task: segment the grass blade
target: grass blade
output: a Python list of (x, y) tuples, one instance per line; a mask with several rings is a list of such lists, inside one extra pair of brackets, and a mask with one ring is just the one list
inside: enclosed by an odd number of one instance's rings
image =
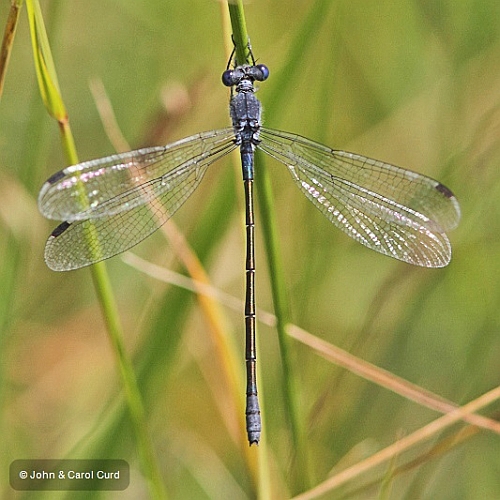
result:
[[(270, 274), (273, 299), (277, 320), (277, 327), (283, 371), (282, 382), (283, 392), (287, 415), (290, 422), (293, 454), (292, 476), (293, 488), (296, 492), (302, 490), (309, 484), (307, 452), (303, 432), (299, 423), (297, 393), (295, 389), (293, 372), (285, 326), (290, 320), (288, 305), (286, 298), (284, 276), (280, 259), (280, 254), (276, 229), (275, 216), (269, 179), (265, 170), (264, 168), (256, 177), (256, 181), (260, 212), (262, 216), (262, 223), (266, 252)], [(247, 62), (249, 41), (242, 2), (240, 1), (234, 4), (229, 3), (229, 10), (233, 32), (233, 40), (235, 44), (237, 63)], [(261, 155), (255, 153), (256, 163), (262, 163)]]
[[(104, 263), (100, 263), (91, 267), (91, 272), (94, 285), (104, 318), (112, 347), (114, 352), (125, 393), (125, 397), (136, 436), (139, 458), (143, 472), (148, 481), (151, 497), (160, 499), (167, 497), (161, 478), (151, 442), (147, 430), (146, 417), (132, 363), (126, 351), (123, 339), (123, 333), (110, 281)], [(49, 114), (57, 120), (60, 129), (63, 148), (70, 163), (78, 163), (76, 149), (60, 89), (40, 6), (37, 0), (27, 0), (27, 7), (35, 66), (41, 96)]]

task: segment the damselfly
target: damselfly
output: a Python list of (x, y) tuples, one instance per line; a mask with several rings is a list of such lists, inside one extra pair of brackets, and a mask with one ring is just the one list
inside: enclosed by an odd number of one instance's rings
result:
[(460, 216), (459, 204), (450, 190), (441, 183), (420, 174), (356, 154), (332, 149), (294, 134), (261, 127), (261, 105), (255, 94), (254, 83), (266, 80), (270, 72), (267, 67), (252, 60), (252, 64), (227, 69), (222, 76), (222, 82), (233, 90), (229, 106), (233, 127), (196, 134), (166, 146), (147, 148), (73, 165), (51, 176), (42, 187), (39, 196), (39, 209), (47, 218), (65, 221), (54, 230), (46, 242), (45, 259), (48, 266), (57, 271), (77, 269), (111, 257), (133, 247), (155, 231), (171, 217), (199, 185), (208, 167), (217, 160), (240, 147), (246, 206), (246, 288), (245, 315), (247, 382), (247, 400), (246, 415), (249, 444), (260, 442), (261, 424), (256, 381), (255, 314), (254, 205), (253, 201), (254, 151), (260, 149), (286, 166), (299, 189), (333, 224), (370, 249), (411, 264), (433, 268), (447, 266), (451, 257), (451, 247), (445, 232), (458, 224)]

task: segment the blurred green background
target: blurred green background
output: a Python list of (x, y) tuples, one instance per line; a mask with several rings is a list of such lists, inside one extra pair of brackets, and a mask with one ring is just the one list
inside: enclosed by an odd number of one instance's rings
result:
[[(270, 67), (271, 75), (259, 91), (266, 126), (297, 133), (339, 149), (351, 150), (433, 176), (452, 189), (462, 205), (462, 223), (450, 236), (454, 252), (450, 266), (441, 270), (416, 269), (365, 249), (334, 228), (298, 191), (283, 167), (269, 160), (279, 224), (278, 229), (293, 321), (316, 336), (457, 403), (464, 404), (499, 384), (500, 334), (500, 3), (496, 0), (367, 0), (318, 2), (253, 0), (245, 5), (248, 27), (256, 58)], [(44, 110), (38, 93), (26, 17), (22, 12), (0, 110), (0, 186), (1, 454), (1, 493), (4, 498), (32, 498), (9, 488), (6, 471), (16, 458), (122, 457), (131, 463), (133, 482), (125, 492), (71, 494), (67, 498), (147, 498), (146, 488), (140, 476), (132, 432), (122, 406), (120, 382), (88, 270), (59, 274), (50, 271), (43, 262), (43, 243), (55, 224), (38, 215), (35, 196), (46, 177), (65, 166), (57, 129)], [(119, 126), (132, 148), (167, 143), (199, 131), (228, 126), (228, 93), (219, 80), (226, 65), (220, 6), (216, 1), (98, 0), (41, 2), (61, 86), (81, 161), (115, 152), (104, 130), (89, 86), (100, 79), (113, 106)], [(252, 498), (255, 490), (241, 449), (234, 439), (233, 416), (224, 413), (226, 391), (207, 331), (207, 322), (192, 294), (143, 275), (116, 257), (108, 265), (126, 334), (126, 343), (135, 361), (160, 468), (171, 498)], [(306, 431), (312, 485), (324, 479), (336, 465), (342, 470), (436, 418), (440, 415), (380, 388), (318, 357), (311, 349), (291, 341), (301, 420)], [(200, 188), (174, 218), (203, 263), (215, 287), (243, 299), (244, 233), (242, 222), (242, 188), (238, 168), (227, 159), (211, 167)], [(500, 499), (500, 438), (484, 431), (390, 481), (390, 492), (379, 486), (356, 489), (388, 472), (383, 468), (324, 498)], [(281, 388), (281, 364), (275, 329), (259, 324), (259, 369), (272, 498), (287, 498), (296, 493), (288, 478), (292, 450)], [(157, 234), (133, 250), (149, 260), (182, 271), (161, 234)], [(257, 307), (272, 312), (268, 272), (257, 218)], [(243, 358), (243, 322), (241, 313), (222, 308), (227, 329)], [(428, 451), (428, 443), (397, 459), (394, 467)], [(8, 1), (0, 5), (0, 20), (7, 18)], [(49, 498), (65, 498), (65, 493), (51, 493)]]

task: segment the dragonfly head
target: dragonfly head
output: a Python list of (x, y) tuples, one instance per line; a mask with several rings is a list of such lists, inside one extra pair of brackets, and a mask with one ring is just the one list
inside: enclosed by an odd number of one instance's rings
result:
[(233, 69), (224, 71), (222, 75), (222, 81), (224, 85), (228, 87), (237, 86), (242, 88), (253, 89), (253, 81), (265, 81), (269, 75), (269, 69), (264, 64), (252, 65), (254, 66), (246, 65), (239, 66)]

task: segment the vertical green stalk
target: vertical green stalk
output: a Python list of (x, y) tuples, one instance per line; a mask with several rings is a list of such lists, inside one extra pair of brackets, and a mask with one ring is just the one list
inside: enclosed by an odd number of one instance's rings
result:
[[(295, 493), (306, 490), (309, 485), (309, 472), (307, 446), (299, 415), (295, 377), (291, 359), (289, 338), (286, 332), (286, 325), (291, 322), (291, 317), (285, 282), (278, 235), (277, 230), (276, 214), (270, 179), (267, 169), (262, 168), (255, 177), (259, 202), (259, 211), (262, 217), (261, 221), (269, 271), (279, 344), (283, 371), (282, 382), (287, 415), (290, 422), (293, 451), (292, 476)], [(256, 164), (263, 164), (261, 151), (256, 151)]]
[(151, 497), (155, 499), (163, 499), (167, 497), (148, 431), (146, 415), (132, 363), (127, 353), (123, 340), (123, 334), (112, 289), (105, 265), (102, 261), (91, 267), (92, 279), (106, 324), (109, 338), (116, 358), (125, 394), (125, 398), (136, 437), (139, 459), (144, 474), (148, 481)]
[[(121, 325), (109, 278), (104, 263), (100, 263), (91, 267), (92, 279), (105, 321), (109, 337), (116, 359), (125, 393), (125, 397), (137, 441), (139, 460), (144, 474), (147, 479), (151, 497), (157, 499), (166, 498), (166, 493), (162, 482), (151, 441), (148, 433), (145, 413), (132, 363), (126, 352)], [(71, 164), (78, 163), (77, 153), (66, 110), (62, 98), (41, 11), (38, 0), (26, 0), (36, 72), (41, 95), (47, 110), (51, 116), (57, 120), (60, 129), (62, 145), (67, 161)]]
[(238, 0), (235, 2), (228, 2), (228, 5), (231, 22), (233, 40), (235, 47), (236, 61), (238, 65), (241, 65), (247, 63), (249, 58), (249, 50), (248, 43), (249, 39), (247, 31), (243, 7), (242, 0)]
[[(309, 484), (307, 449), (298, 413), (298, 404), (290, 355), (289, 340), (285, 330), (286, 325), (290, 322), (290, 312), (286, 292), (286, 288), (276, 229), (276, 219), (270, 182), (267, 170), (261, 168), (255, 178), (259, 200), (259, 210), (262, 215), (262, 224), (270, 277), (274, 307), (277, 320), (277, 328), (283, 372), (282, 382), (286, 411), (290, 423), (293, 452), (292, 475), (292, 487), (295, 492), (303, 491)], [(236, 48), (236, 60), (238, 65), (248, 61), (248, 38), (242, 2), (228, 3), (233, 33), (233, 38)], [(259, 154), (256, 154), (256, 164), (263, 164)]]

